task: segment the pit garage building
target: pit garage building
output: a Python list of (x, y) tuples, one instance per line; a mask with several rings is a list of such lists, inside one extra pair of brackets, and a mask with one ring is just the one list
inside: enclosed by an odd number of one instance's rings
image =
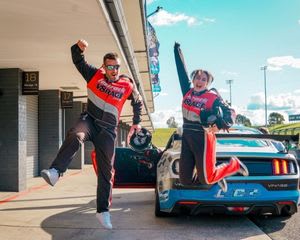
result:
[[(26, 189), (26, 184), (29, 179), (39, 175), (41, 169), (49, 167), (64, 139), (67, 130), (71, 127), (85, 107), (86, 99), (86, 83), (78, 72), (71, 60), (70, 47), (80, 39), (88, 40), (89, 46), (85, 54), (86, 58), (90, 64), (101, 67), (103, 55), (108, 52), (117, 52), (122, 60), (121, 73), (131, 76), (135, 81), (143, 97), (144, 105), (141, 125), (153, 131), (153, 126), (150, 115), (154, 110), (153, 98), (150, 78), (146, 32), (146, 18), (145, 1), (141, 0), (34, 0), (10, 0), (0, 2), (0, 152), (0, 191), (21, 191)], [(124, 145), (127, 134), (132, 122), (132, 108), (128, 100), (122, 112), (118, 132), (118, 145)], [(93, 147), (91, 143), (85, 143), (80, 149), (70, 167), (74, 169), (82, 169), (83, 163), (91, 163), (90, 154)], [(62, 103), (70, 104), (69, 94), (74, 95), (71, 99), (72, 108), (64, 108)], [(24, 82), (33, 82), (27, 86), (35, 88), (38, 79), (38, 89), (26, 89)]]

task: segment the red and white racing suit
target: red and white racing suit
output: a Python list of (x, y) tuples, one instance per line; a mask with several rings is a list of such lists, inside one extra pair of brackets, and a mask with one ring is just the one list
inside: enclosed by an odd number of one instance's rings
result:
[(65, 172), (70, 163), (74, 157), (80, 146), (80, 144), (86, 141), (92, 141), (95, 147), (98, 172), (97, 199), (97, 212), (101, 212), (108, 211), (111, 201), (111, 194), (113, 182), (113, 169), (115, 145), (116, 131), (123, 105), (127, 99), (131, 100), (131, 104), (133, 108), (133, 124), (137, 124), (141, 121), (142, 99), (133, 80), (128, 77), (123, 75), (116, 81), (112, 82), (107, 79), (101, 69), (96, 68), (85, 61), (84, 55), (76, 43), (71, 48), (73, 62), (86, 81), (88, 94), (87, 112), (82, 113), (76, 124), (68, 132), (66, 138), (61, 147), (51, 167), (56, 169), (61, 173)]
[(233, 159), (228, 163), (226, 163), (216, 166), (216, 139), (215, 134), (206, 130), (207, 124), (206, 120), (211, 115), (216, 115), (219, 108), (227, 112), (228, 107), (214, 91), (205, 90), (201, 92), (197, 92), (191, 87), (179, 43), (176, 43), (174, 48), (175, 60), (180, 84), (183, 96), (182, 106), (183, 120), (183, 128), (181, 154), (179, 165), (180, 182), (185, 185), (193, 184), (193, 172), (196, 165), (198, 180), (201, 184), (210, 184), (215, 183), (228, 176), (235, 174), (240, 168), (238, 160)]
[(205, 90), (201, 92), (196, 92), (191, 88), (184, 96), (182, 104), (183, 118), (184, 123), (183, 128), (181, 156), (179, 164), (180, 180), (181, 184), (192, 184), (194, 166), (196, 166), (198, 179), (201, 184), (213, 184), (228, 176), (235, 174), (240, 168), (239, 162), (235, 159), (230, 160), (230, 162), (216, 166), (216, 138), (214, 133), (206, 130), (205, 131), (206, 123), (200, 121), (202, 119), (207, 119), (207, 116), (202, 116), (209, 113), (213, 114), (215, 109), (219, 107), (223, 108), (223, 104), (215, 93)]

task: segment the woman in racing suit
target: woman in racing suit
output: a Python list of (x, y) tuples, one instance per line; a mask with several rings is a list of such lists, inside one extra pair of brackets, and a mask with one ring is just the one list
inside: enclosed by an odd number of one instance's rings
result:
[[(236, 157), (231, 157), (229, 162), (216, 166), (216, 150), (215, 152), (216, 140), (215, 133), (221, 129), (227, 129), (233, 124), (235, 116), (234, 110), (230, 108), (222, 99), (216, 90), (208, 90), (208, 86), (212, 83), (213, 79), (212, 75), (207, 71), (199, 69), (192, 72), (191, 77), (193, 87), (191, 88), (186, 72), (182, 54), (178, 44), (176, 42), (175, 47), (175, 57), (183, 98), (182, 104), (183, 122), (183, 128), (181, 154), (179, 165), (179, 169), (180, 183), (186, 185), (192, 184), (197, 176), (196, 182), (203, 184), (211, 184), (218, 183), (225, 193), (227, 190), (227, 184), (224, 178), (237, 173), (247, 176), (248, 171), (245, 165)], [(196, 175), (193, 173), (196, 166)]]

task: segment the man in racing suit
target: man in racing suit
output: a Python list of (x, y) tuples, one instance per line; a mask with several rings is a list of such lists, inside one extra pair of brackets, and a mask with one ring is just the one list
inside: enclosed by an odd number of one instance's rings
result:
[(89, 44), (84, 40), (80, 40), (71, 47), (72, 59), (76, 67), (86, 81), (87, 85), (88, 96), (87, 111), (82, 113), (75, 126), (68, 131), (66, 138), (61, 147), (55, 159), (49, 169), (46, 169), (41, 172), (42, 177), (52, 186), (58, 181), (60, 175), (65, 172), (68, 166), (74, 157), (80, 146), (80, 144), (86, 141), (92, 141), (95, 147), (98, 171), (97, 200), (97, 210), (96, 217), (105, 228), (112, 229), (109, 211), (109, 207), (111, 203), (111, 199), (113, 179), (113, 167), (115, 146), (116, 132), (122, 108), (127, 99), (131, 100), (131, 104), (133, 108), (133, 124), (128, 135), (132, 135), (134, 131), (138, 131), (142, 128), (139, 124), (141, 120), (142, 101), (141, 97), (133, 80), (126, 76), (119, 74), (120, 64), (120, 59), (116, 53), (108, 53), (103, 58), (103, 65), (99, 70), (86, 62), (83, 54)]
[[(236, 157), (232, 157), (229, 163), (224, 163), (220, 165), (216, 166), (216, 153), (215, 149), (216, 141), (215, 133), (220, 129), (226, 129), (233, 124), (234, 119), (232, 115), (233, 110), (228, 107), (216, 91), (207, 90), (213, 79), (212, 75), (207, 71), (199, 69), (192, 72), (191, 77), (193, 88), (190, 87), (190, 83), (186, 73), (183, 57), (179, 46), (176, 42), (174, 49), (176, 62), (183, 98), (182, 104), (183, 122), (183, 128), (182, 141), (181, 156), (179, 164), (179, 170), (180, 182), (185, 185), (191, 184), (195, 181), (204, 184), (213, 184), (218, 182), (223, 191), (227, 192), (227, 184), (224, 178), (237, 173), (247, 176), (248, 171), (245, 165)], [(194, 169), (196, 166), (196, 175), (194, 175)], [(220, 112), (223, 112), (223, 118), (220, 113)], [(197, 175), (197, 180), (194, 179)]]

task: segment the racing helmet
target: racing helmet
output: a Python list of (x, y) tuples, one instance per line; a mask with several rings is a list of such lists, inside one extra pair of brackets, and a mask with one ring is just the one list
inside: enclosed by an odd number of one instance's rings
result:
[(215, 107), (212, 109), (201, 108), (200, 115), (200, 122), (205, 126), (210, 126), (217, 123), (220, 118), (223, 118), (223, 113), (222, 109), (218, 106), (219, 107)]
[(214, 111), (209, 111), (203, 110), (205, 111), (200, 112), (200, 122), (207, 126), (211, 126), (215, 124), (217, 125), (218, 129), (228, 130), (231, 127), (235, 120), (235, 112), (234, 110), (229, 108), (227, 109), (225, 109), (225, 113), (221, 107), (217, 107)]
[(138, 132), (135, 132), (131, 137), (129, 142), (129, 146), (135, 151), (140, 152), (146, 150), (146, 149), (151, 147), (152, 134), (145, 128), (140, 128), (142, 129)]

